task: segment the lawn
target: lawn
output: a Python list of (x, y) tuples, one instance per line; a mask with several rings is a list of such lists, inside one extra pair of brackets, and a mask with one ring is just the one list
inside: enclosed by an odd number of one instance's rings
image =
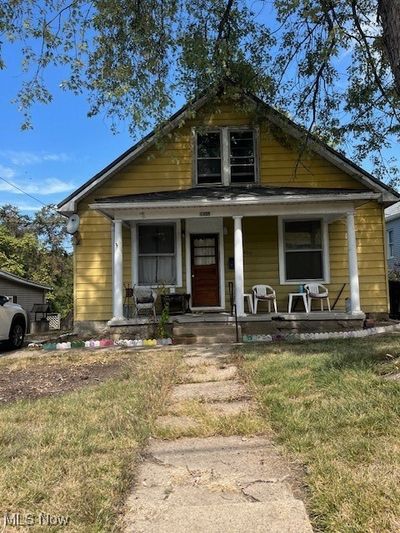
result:
[(400, 532), (400, 379), (385, 379), (385, 375), (400, 372), (400, 336), (378, 337), (373, 338), (341, 340), (310, 343), (283, 344), (265, 347), (246, 347), (240, 351), (245, 355), (241, 370), (259, 399), (261, 413), (276, 433), (276, 440), (293, 460), (304, 465), (305, 499), (316, 530), (339, 533)]
[[(21, 521), (30, 513), (37, 521), (40, 513), (69, 517), (68, 532), (106, 532), (118, 530), (118, 516), (133, 480), (139, 455), (152, 431), (155, 419), (165, 401), (179, 364), (179, 355), (169, 352), (101, 351), (95, 354), (83, 353), (0, 362), (0, 513), (21, 513)], [(23, 399), (12, 397), (8, 394), (10, 380), (15, 380), (15, 389), (20, 392)], [(43, 526), (29, 527), (29, 531), (43, 531)], [(52, 530), (65, 530), (65, 527), (53, 527)], [(31, 371), (31, 380), (25, 379)], [(4, 383), (5, 397), (1, 395)]]

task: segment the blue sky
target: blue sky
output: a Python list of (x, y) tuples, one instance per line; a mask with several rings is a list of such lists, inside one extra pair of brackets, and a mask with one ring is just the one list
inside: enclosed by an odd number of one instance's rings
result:
[[(1, 118), (0, 135), (0, 176), (13, 183), (45, 204), (56, 203), (110, 162), (133, 143), (125, 124), (120, 124), (120, 134), (111, 134), (110, 123), (105, 121), (103, 117), (87, 118), (88, 105), (84, 96), (76, 96), (58, 89), (57, 85), (61, 77), (61, 73), (53, 72), (49, 74), (48, 79), (53, 91), (54, 99), (50, 105), (35, 105), (33, 109), (33, 130), (21, 131), (23, 116), (11, 102), (20, 87), (22, 76), (20, 70), (19, 58), (15, 57), (9, 52), (7, 55), (8, 67), (5, 71), (0, 71), (0, 114)], [(42, 205), (0, 181), (0, 205), (7, 203), (19, 206), (23, 211), (31, 213)]]

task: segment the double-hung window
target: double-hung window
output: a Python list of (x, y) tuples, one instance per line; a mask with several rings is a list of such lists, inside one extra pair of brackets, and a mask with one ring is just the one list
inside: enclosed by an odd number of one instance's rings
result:
[(280, 259), (282, 264), (280, 266), (282, 282), (320, 281), (326, 281), (326, 274), (328, 266), (325, 263), (327, 255), (327, 246), (324, 228), (324, 222), (321, 220), (289, 220), (281, 220), (281, 250)]
[(243, 131), (229, 131), (229, 151), (230, 173), (230, 183), (255, 183), (255, 143), (253, 130), (245, 130)]
[(199, 185), (206, 185), (221, 184), (225, 185), (234, 184), (250, 184), (256, 182), (256, 146), (255, 131), (247, 128), (233, 128), (223, 127), (216, 130), (196, 131), (196, 183)]
[(221, 135), (219, 131), (212, 131), (204, 133), (197, 133), (197, 182), (199, 185), (206, 184), (222, 184), (222, 160), (221, 139)]
[(176, 227), (175, 223), (166, 223), (164, 224), (138, 224), (137, 228), (138, 238), (138, 284), (143, 286), (164, 285), (175, 285), (177, 282), (177, 270), (176, 263), (177, 259), (176, 232)]
[(388, 257), (389, 259), (394, 257), (394, 238), (393, 231), (392, 229), (387, 231), (387, 235), (388, 253)]

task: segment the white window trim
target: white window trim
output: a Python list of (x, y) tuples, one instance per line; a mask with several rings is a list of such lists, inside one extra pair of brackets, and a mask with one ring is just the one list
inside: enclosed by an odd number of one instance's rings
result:
[[(302, 217), (278, 216), (278, 236), (279, 258), (279, 269), (280, 285), (299, 285), (305, 283), (319, 282), (327, 284), (330, 283), (330, 272), (329, 249), (329, 236), (328, 221), (323, 217), (314, 217), (306, 216)], [(312, 279), (286, 280), (286, 262), (284, 240), (284, 222), (287, 221), (297, 221), (295, 220), (304, 221), (318, 220), (321, 222), (322, 234), (322, 247), (323, 269), (323, 279)]]
[(132, 222), (131, 227), (131, 260), (132, 270), (131, 274), (133, 287), (134, 286), (149, 288), (157, 288), (161, 286), (159, 284), (149, 285), (139, 285), (138, 277), (139, 267), (138, 240), (138, 225), (171, 224), (175, 224), (175, 243), (176, 265), (176, 283), (163, 286), (167, 288), (182, 288), (182, 248), (181, 225), (181, 219), (169, 219), (167, 220), (151, 220)]
[[(259, 148), (260, 144), (259, 139), (259, 126), (237, 125), (239, 126), (227, 126), (204, 128), (192, 128), (193, 162), (193, 186), (204, 187), (227, 186), (231, 185), (230, 164), (230, 150), (229, 133), (233, 131), (253, 131), (254, 151), (254, 167), (255, 177), (254, 182), (248, 183), (235, 182), (232, 186), (249, 186), (259, 184), (259, 162), (260, 154)], [(211, 133), (219, 132), (221, 136), (221, 170), (222, 174), (220, 183), (198, 184), (197, 167), (197, 132)]]
[[(393, 237), (394, 231), (393, 229), (387, 229), (387, 257), (388, 259), (392, 259), (394, 258), (394, 254), (390, 252), (392, 251), (393, 253), (394, 249), (394, 241)], [(391, 243), (390, 236), (391, 234), (392, 236), (392, 241)]]

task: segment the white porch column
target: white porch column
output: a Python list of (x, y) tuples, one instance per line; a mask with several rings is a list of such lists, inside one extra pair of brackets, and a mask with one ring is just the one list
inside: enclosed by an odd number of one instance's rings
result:
[(234, 260), (235, 282), (235, 299), (237, 314), (239, 316), (244, 316), (244, 278), (243, 255), (243, 246), (242, 223), (242, 216), (233, 216), (234, 224)]
[(351, 305), (351, 314), (361, 313), (360, 303), (359, 282), (358, 270), (357, 251), (356, 234), (355, 229), (354, 212), (352, 211), (346, 213), (347, 229), (348, 253), (349, 277)]
[(114, 236), (113, 265), (113, 320), (123, 320), (123, 253), (122, 224), (122, 220), (113, 220)]

